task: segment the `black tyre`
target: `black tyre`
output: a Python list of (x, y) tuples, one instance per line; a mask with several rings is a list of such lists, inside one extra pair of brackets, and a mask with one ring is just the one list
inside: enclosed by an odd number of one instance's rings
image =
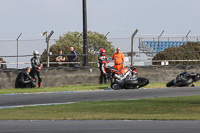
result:
[(194, 83), (193, 85), (192, 83), (191, 87), (195, 87)]
[(111, 84), (111, 88), (114, 90), (120, 90), (120, 87), (118, 82), (115, 82)]
[(166, 87), (171, 87), (175, 85), (174, 82), (174, 80), (171, 81), (166, 84)]
[(124, 83), (125, 89), (137, 89), (139, 84), (138, 80), (126, 80)]
[(139, 84), (138, 80), (127, 80), (123, 83), (128, 86), (131, 85), (137, 86)]
[(138, 88), (144, 87), (145, 86), (149, 84), (149, 80), (145, 78), (140, 78), (142, 77), (138, 78), (139, 85)]
[(196, 78), (197, 81), (200, 80), (200, 74), (198, 74), (197, 73)]

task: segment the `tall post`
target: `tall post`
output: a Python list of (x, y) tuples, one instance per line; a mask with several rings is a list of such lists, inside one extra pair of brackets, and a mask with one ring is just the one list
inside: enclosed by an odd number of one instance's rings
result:
[(88, 54), (87, 39), (87, 13), (86, 0), (84, 0), (82, 1), (83, 7), (83, 47), (84, 61), (84, 66), (88, 66)]
[(159, 46), (159, 41), (161, 40), (159, 40), (163, 33), (164, 33), (164, 29), (162, 32), (158, 37), (158, 44)]
[[(188, 48), (188, 44), (186, 44), (187, 46), (187, 66), (188, 64), (189, 57)], [(191, 31), (190, 29), (186, 36), (186, 42), (188, 42), (188, 36)]]
[(20, 34), (16, 40), (17, 42), (17, 70), (18, 68), (18, 40), (22, 33), (20, 33)]
[[(160, 44), (159, 44), (160, 38), (164, 32), (164, 30), (162, 31), (162, 33), (158, 36), (158, 47), (160, 47)], [(160, 59), (160, 55), (158, 54), (158, 58), (159, 60), (162, 60)], [(158, 53), (161, 52), (159, 48), (159, 52)], [(156, 53), (157, 54), (157, 53)], [(160, 64), (161, 64), (161, 63)]]
[(46, 33), (46, 35), (47, 49), (47, 67), (49, 67), (49, 55), (50, 51), (49, 42), (51, 36), (53, 35), (54, 31), (52, 30), (50, 34), (49, 33), (48, 38)]
[(131, 40), (131, 65), (133, 65), (134, 55), (133, 50), (134, 52), (134, 36), (137, 34), (138, 30), (137, 28), (133, 34), (132, 33)]
[(186, 36), (186, 42), (188, 42), (188, 36), (191, 31), (190, 29)]
[(102, 38), (105, 39), (107, 37), (110, 32), (109, 32)]
[[(47, 49), (47, 69), (49, 66), (49, 54), (50, 50), (49, 45), (49, 38), (46, 37)], [(46, 34), (46, 36), (47, 36), (47, 35)]]

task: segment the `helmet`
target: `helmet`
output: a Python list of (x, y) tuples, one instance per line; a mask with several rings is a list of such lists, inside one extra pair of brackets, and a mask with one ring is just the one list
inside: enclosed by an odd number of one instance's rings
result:
[(101, 56), (105, 56), (105, 51), (106, 53), (105, 49), (100, 49), (100, 52), (99, 52)]
[(39, 53), (36, 49), (34, 52), (33, 50), (33, 55), (37, 55), (38, 54), (39, 56)]
[[(33, 50), (33, 54), (35, 58), (38, 58), (39, 56), (38, 57), (39, 53), (39, 52), (35, 50), (34, 52)], [(36, 55), (37, 55), (37, 56), (36, 57)]]

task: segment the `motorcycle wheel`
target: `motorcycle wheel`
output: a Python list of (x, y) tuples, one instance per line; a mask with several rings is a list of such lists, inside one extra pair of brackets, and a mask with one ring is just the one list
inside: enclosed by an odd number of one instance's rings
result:
[(200, 80), (200, 74), (197, 74), (196, 77), (197, 81)]
[(170, 87), (175, 85), (174, 82), (174, 80), (171, 81), (166, 84), (166, 87)]
[(192, 83), (191, 87), (195, 87), (194, 83), (193, 85)]
[(117, 82), (115, 82), (111, 84), (111, 88), (114, 90), (119, 90), (120, 88), (119, 83)]
[(145, 86), (149, 84), (149, 80), (145, 78), (140, 78), (142, 77), (138, 78), (139, 85), (138, 88), (144, 87)]
[(137, 89), (138, 88), (138, 84), (139, 84), (138, 80), (126, 80), (124, 83), (125, 89)]

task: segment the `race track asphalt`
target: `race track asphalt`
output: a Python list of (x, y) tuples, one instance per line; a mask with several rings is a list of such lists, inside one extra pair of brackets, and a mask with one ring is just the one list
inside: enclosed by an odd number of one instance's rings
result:
[(140, 120), (136, 121), (116, 120), (110, 120), (106, 121), (102, 120), (84, 120), (82, 121), (78, 120), (48, 121), (43, 120), (35, 121), (30, 121), (25, 120), (21, 121), (0, 121), (0, 133), (199, 133), (200, 129), (200, 121), (146, 121), (144, 120), (140, 121)]
[[(0, 123), (0, 133), (8, 133), (12, 132), (17, 133), (66, 133), (81, 133), (79, 132), (88, 133), (149, 133), (196, 133), (200, 131), (200, 121), (147, 121), (143, 120), (135, 121), (120, 120), (115, 121), (109, 120), (110, 121), (96, 120), (80, 121), (76, 120), (70, 121), (55, 120), (49, 121), (42, 120), (36, 121), (16, 120), (12, 120), (6, 121), (2, 120)], [(91, 101), (111, 100), (128, 99), (138, 99), (149, 98), (168, 97), (187, 96), (196, 95), (200, 95), (200, 87), (185, 87), (183, 88), (171, 88), (149, 89), (129, 90), (107, 91), (109, 90), (101, 91), (96, 91), (74, 92), (45, 93), (33, 94), (16, 94), (0, 95), (0, 109), (20, 106), (24, 106), (56, 104), (68, 103), (72, 102)]]
[(72, 102), (91, 101), (96, 101), (109, 100), (130, 99), (154, 98), (163, 97), (172, 97), (183, 96), (196, 95), (200, 95), (200, 87), (184, 87), (180, 88), (170, 88), (150, 89), (145, 89), (125, 90), (121, 90), (113, 91), (115, 90), (95, 91), (88, 91), (80, 92), (82, 91), (76, 92), (63, 92), (55, 93), (57, 92), (47, 93), (27, 94), (16, 94), (0, 95), (0, 108), (18, 106), (32, 105), (39, 104), (47, 104), (68, 103)]

